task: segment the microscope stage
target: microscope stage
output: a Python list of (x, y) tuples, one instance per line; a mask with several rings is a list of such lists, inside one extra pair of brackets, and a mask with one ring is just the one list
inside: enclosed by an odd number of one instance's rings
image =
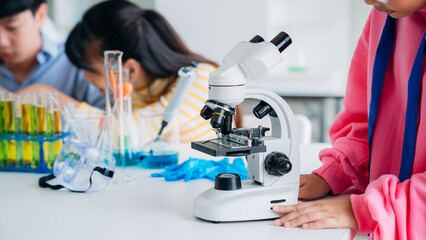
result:
[(249, 147), (249, 146), (240, 145), (236, 143), (229, 144), (230, 142), (223, 143), (222, 139), (211, 139), (213, 140), (191, 142), (191, 148), (203, 152), (212, 156), (245, 156), (250, 154), (262, 152), (266, 152), (266, 145), (253, 146)]

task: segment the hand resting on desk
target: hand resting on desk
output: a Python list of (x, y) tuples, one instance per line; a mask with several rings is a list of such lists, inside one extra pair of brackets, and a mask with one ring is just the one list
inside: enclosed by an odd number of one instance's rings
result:
[(309, 200), (316, 199), (320, 198), (326, 195), (331, 191), (330, 187), (325, 180), (321, 177), (315, 174), (305, 174), (307, 175), (302, 175), (300, 176), (299, 197), (301, 199)]
[[(352, 210), (350, 199), (348, 198), (330, 199), (304, 202), (300, 202), (296, 205), (288, 206), (274, 206), (273, 210), (278, 213), (287, 215), (275, 220), (275, 225), (287, 227), (297, 227), (301, 226), (305, 229), (341, 228), (358, 229), (357, 223)], [(299, 193), (299, 198), (308, 200), (320, 198), (324, 196), (330, 192), (330, 187), (320, 176), (313, 174), (301, 175)]]

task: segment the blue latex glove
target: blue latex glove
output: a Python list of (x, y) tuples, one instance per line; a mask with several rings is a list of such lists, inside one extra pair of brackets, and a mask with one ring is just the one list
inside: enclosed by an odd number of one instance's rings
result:
[(188, 160), (178, 165), (172, 166), (165, 166), (164, 172), (151, 174), (152, 177), (164, 177), (166, 181), (176, 181), (182, 179), (186, 182), (193, 180), (202, 178), (206, 178), (214, 181), (217, 174), (224, 173), (235, 173), (239, 174), (242, 180), (248, 179), (247, 174), (247, 169), (242, 158), (237, 158), (233, 160), (232, 164), (229, 162), (230, 158), (225, 158), (219, 161), (199, 159), (193, 158), (189, 158)]

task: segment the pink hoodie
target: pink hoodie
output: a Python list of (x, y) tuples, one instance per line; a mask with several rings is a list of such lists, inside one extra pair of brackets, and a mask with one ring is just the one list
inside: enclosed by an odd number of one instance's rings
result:
[[(407, 85), (417, 51), (426, 29), (426, 7), (417, 12), (396, 21), (396, 36), (394, 50), (387, 69), (372, 138), (372, 147), (370, 183), (368, 181), (368, 169), (369, 153), (367, 137), (368, 133), (368, 115), (371, 92), (372, 72), (376, 51), (386, 18), (386, 14), (372, 10), (355, 51), (350, 68), (344, 105), (345, 109), (336, 117), (330, 130), (332, 148), (323, 150), (319, 156), (324, 165), (313, 172), (323, 177), (330, 186), (334, 194), (339, 194), (349, 187), (353, 186), (365, 193), (360, 195), (351, 195), (351, 202), (360, 233), (371, 233), (370, 238), (377, 239), (426, 239), (426, 91), (420, 90), (420, 95), (418, 125), (415, 154), (411, 178), (400, 184), (398, 177), (402, 153), (407, 97)], [(426, 60), (424, 57), (422, 72), (422, 86), (426, 86)]]

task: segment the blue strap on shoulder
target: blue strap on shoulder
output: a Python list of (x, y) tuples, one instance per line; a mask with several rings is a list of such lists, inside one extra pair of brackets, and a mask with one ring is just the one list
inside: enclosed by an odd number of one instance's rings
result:
[[(425, 50), (425, 45), (426, 31), (418, 50), (408, 83), (408, 92), (406, 116), (403, 149), (401, 159), (401, 166), (399, 176), (400, 182), (404, 181), (410, 177), (414, 158), (417, 127), (418, 109), (419, 95), (421, 80), (421, 75), (423, 55)], [(371, 157), (371, 144), (373, 131), (383, 85), (387, 67), (393, 50), (395, 39), (395, 24), (396, 20), (388, 15), (386, 20), (376, 53), (372, 76), (371, 97), (368, 124), (368, 136), (369, 152)], [(371, 159), (370, 157), (369, 166), (369, 171), (370, 173)]]
[(406, 119), (404, 137), (402, 155), (401, 166), (399, 176), (400, 181), (402, 182), (410, 178), (414, 159), (417, 129), (417, 124), (418, 114), (419, 108), (418, 108), (420, 92), (422, 67), (422, 62), (425, 49), (425, 45), (426, 31), (416, 55), (416, 56), (410, 76), (408, 84), (408, 94), (406, 115)]
[(368, 124), (368, 141), (370, 147), (371, 145), (371, 138), (373, 131), (374, 124), (376, 117), (379, 103), (385, 75), (386, 71), (393, 48), (395, 40), (395, 19), (388, 15), (379, 43), (376, 53), (373, 69), (372, 77), (371, 96), (369, 113)]

